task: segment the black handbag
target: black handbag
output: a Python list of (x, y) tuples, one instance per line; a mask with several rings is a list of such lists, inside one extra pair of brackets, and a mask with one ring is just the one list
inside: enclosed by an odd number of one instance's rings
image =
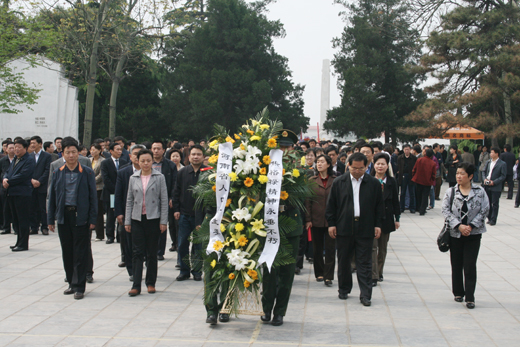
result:
[[(438, 234), (437, 243), (438, 247), (441, 252), (446, 252), (449, 250), (450, 246), (450, 231), (449, 224), (447, 219), (446, 217), (444, 225), (439, 235)], [(452, 210), (452, 206), (454, 198), (455, 192), (455, 187), (451, 187), (450, 206), (450, 213)]]

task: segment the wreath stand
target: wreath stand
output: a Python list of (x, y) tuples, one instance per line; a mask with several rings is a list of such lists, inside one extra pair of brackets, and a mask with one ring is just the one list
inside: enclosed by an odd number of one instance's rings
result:
[(220, 313), (225, 314), (231, 314), (232, 309), (235, 305), (234, 300), (238, 300), (238, 308), (235, 313), (238, 314), (258, 316), (263, 316), (264, 314), (263, 309), (261, 303), (261, 291), (259, 290), (255, 292), (247, 290), (241, 291), (236, 287), (233, 287), (227, 294)]

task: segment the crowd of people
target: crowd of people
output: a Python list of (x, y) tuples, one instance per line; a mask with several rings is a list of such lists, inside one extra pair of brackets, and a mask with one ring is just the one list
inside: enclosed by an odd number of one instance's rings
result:
[[(0, 191), (0, 217), (1, 235), (16, 233), (16, 242), (11, 248), (13, 252), (29, 251), (29, 236), (35, 234), (47, 235), (57, 227), (68, 288), (63, 293), (82, 300), (87, 283), (93, 282), (94, 262), (91, 249), (92, 233), (95, 241), (120, 245), (121, 260), (117, 266), (126, 268), (132, 285), (129, 296), (141, 294), (143, 266), (146, 262), (145, 286), (149, 294), (155, 293), (158, 262), (165, 259), (166, 249), (177, 254), (178, 281), (202, 279), (201, 266), (193, 266), (200, 258), (201, 244), (192, 244), (190, 253), (190, 234), (204, 222), (204, 209), (196, 209), (191, 187), (197, 183), (200, 173), (211, 169), (206, 152), (206, 141), (182, 143), (157, 141), (137, 143), (118, 136), (113, 139), (97, 139), (87, 149), (71, 137), (59, 138), (45, 143), (39, 135), (24, 139), (20, 137), (3, 140), (0, 161), (2, 184)], [(295, 274), (299, 274), (304, 265), (304, 258), (313, 263), (316, 280), (332, 288), (336, 264), (340, 299), (346, 300), (353, 287), (352, 273), (357, 272), (361, 304), (371, 306), (372, 288), (384, 279), (383, 274), (390, 234), (400, 228), (400, 216), (406, 211), (422, 216), (435, 207), (435, 201), (440, 199), (441, 184), (446, 181), (450, 184), (441, 207), (450, 224), (452, 241), (451, 254), (453, 294), (456, 301), (462, 301), (465, 296), (467, 308), (475, 308), (476, 262), (482, 233), (486, 231), (486, 223), (492, 226), (497, 223), (500, 195), (506, 183), (508, 188), (507, 199), (513, 199), (514, 167), (518, 162), (509, 145), (502, 150), (479, 145), (472, 154), (467, 146), (460, 151), (453, 145), (446, 152), (444, 145), (423, 146), (404, 144), (401, 149), (377, 141), (369, 143), (362, 140), (355, 142), (311, 141), (299, 141), (288, 149), (301, 152), (305, 159), (302, 168), (313, 183), (314, 197), (306, 201), (301, 236), (295, 250)], [(515, 207), (520, 205), (520, 192), (516, 194)], [(219, 320), (226, 321), (230, 318), (221, 315)], [(171, 244), (167, 247), (169, 233)]]

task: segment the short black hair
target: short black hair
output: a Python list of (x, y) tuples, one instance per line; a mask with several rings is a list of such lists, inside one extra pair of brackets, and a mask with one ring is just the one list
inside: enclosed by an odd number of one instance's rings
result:
[(373, 141), (375, 142), (371, 142), (373, 143), (371, 144), (373, 148), (377, 148), (381, 151), (383, 148), (383, 146), (381, 142), (379, 141)]
[(511, 145), (509, 144), (505, 144), (504, 147), (505, 150), (507, 150), (507, 152), (511, 152)]
[(68, 147), (75, 147), (79, 152), (79, 145), (77, 140), (72, 137), (66, 137), (62, 139), (62, 149), (64, 150)]
[(101, 147), (100, 143), (92, 143), (90, 147), (90, 148), (94, 147), (97, 150), (102, 151), (102, 147)]
[(339, 154), (339, 151), (337, 147), (333, 145), (328, 146), (325, 150), (324, 153), (328, 155), (331, 151), (333, 151), (337, 154)]
[(490, 150), (490, 151), (494, 151), (495, 153), (500, 154), (500, 148), (496, 147), (492, 147)]
[(43, 142), (41, 137), (36, 135), (36, 136), (31, 137), (30, 140), (31, 141), (35, 140), (38, 144), (42, 144)]
[(45, 143), (44, 141), (43, 148), (45, 152), (53, 143), (50, 141), (46, 141)]
[(2, 146), (8, 143), (9, 142), (13, 142), (11, 140), (5, 139), (7, 140), (2, 141)]
[(54, 142), (55, 144), (57, 140), (63, 140), (63, 138), (61, 137), (56, 137), (54, 140)]
[(360, 149), (365, 147), (370, 148), (372, 155), (374, 152), (373, 146), (367, 143), (365, 143), (363, 144), (359, 147)]
[(316, 140), (315, 139), (311, 139), (307, 142), (310, 144), (312, 142), (316, 143)]
[(103, 141), (108, 142), (106, 141), (111, 142), (112, 142), (111, 138), (107, 137), (103, 139), (105, 140)]
[(114, 138), (114, 142), (123, 141), (121, 142), (126, 143), (126, 141), (124, 137), (122, 136), (117, 136)]
[(79, 145), (78, 150), (80, 152), (86, 148), (84, 145)]
[(434, 143), (432, 147), (433, 147), (434, 150), (436, 148), (440, 146), (439, 145), (438, 143)]
[(152, 158), (153, 160), (153, 152), (151, 150), (147, 149), (141, 149), (138, 153), (137, 155), (138, 161), (142, 155), (149, 154)]
[(434, 154), (432, 149), (428, 148), (427, 150), (426, 148), (425, 155), (430, 158), (434, 155), (432, 154)]
[[(198, 149), (202, 151), (203, 155), (205, 154), (205, 151), (203, 147), (199, 144), (194, 144), (196, 145), (191, 146), (189, 150), (189, 153), (190, 155), (193, 149)], [(190, 141), (192, 141), (191, 139)]]
[(16, 139), (14, 142), (15, 146), (17, 144), (21, 144), (26, 150), (28, 147), (28, 143), (25, 139), (21, 138), (20, 139)]
[(176, 148), (172, 148), (169, 152), (168, 155), (168, 159), (172, 160), (171, 159), (171, 155), (174, 153), (178, 153), (181, 159), (181, 163), (183, 159), (183, 155), (181, 151), (182, 150), (180, 150)]
[(464, 146), (463, 148), (464, 152), (469, 152), (469, 147), (468, 146)]
[(458, 151), (458, 147), (456, 145), (452, 145), (448, 148), (451, 149), (453, 149), (457, 151)]
[(120, 146), (120, 144), (115, 142), (111, 142), (109, 147), (109, 151), (113, 151), (115, 148), (115, 146)]
[(407, 143), (408, 144), (404, 144), (402, 148), (404, 151), (404, 148), (410, 148), (411, 150), (411, 145)]
[(461, 162), (457, 164), (457, 168), (461, 168), (469, 175), (467, 176), (473, 175), (475, 171), (475, 167), (473, 164), (466, 162)]
[(414, 145), (413, 148), (414, 151), (418, 153), (419, 153), (423, 150), (422, 149), (420, 145)]
[(165, 149), (164, 142), (158, 139), (154, 139), (156, 140), (153, 140), (152, 145), (153, 147), (153, 144), (157, 143), (161, 144), (162, 148)]
[(309, 142), (305, 141), (303, 141), (299, 144), (301, 145), (299, 146), (304, 145), (308, 148), (310, 147)]
[(348, 160), (349, 165), (353, 165), (351, 164), (355, 161), (362, 161), (364, 162), (364, 166), (367, 166), (368, 160), (366, 156), (360, 152), (356, 152), (351, 155)]

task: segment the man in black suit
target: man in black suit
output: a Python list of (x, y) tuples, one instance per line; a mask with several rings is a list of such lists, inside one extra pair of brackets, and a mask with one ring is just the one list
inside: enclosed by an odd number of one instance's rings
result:
[[(163, 174), (165, 178), (168, 192), (168, 198), (170, 206), (172, 206), (172, 192), (175, 182), (177, 174), (177, 168), (175, 164), (168, 159), (164, 157), (165, 149), (164, 144), (161, 140), (156, 140), (152, 143), (153, 161), (153, 169), (157, 170)], [(158, 255), (157, 253), (158, 260), (164, 260), (165, 248), (166, 250), (167, 233), (161, 233), (159, 239)]]
[(339, 159), (338, 161), (339, 153), (338, 149), (336, 146), (332, 145), (328, 147), (327, 147), (325, 151), (326, 154), (331, 158), (332, 162), (333, 169), (336, 173), (338, 176), (344, 174), (345, 172), (345, 164), (343, 164)]
[(489, 160), (484, 171), (483, 184), (485, 190), (488, 196), (490, 208), (488, 215), (488, 224), (492, 226), (496, 224), (499, 208), (499, 203), (500, 197), (503, 187), (504, 180), (506, 179), (507, 173), (507, 164), (499, 158), (500, 153), (500, 149), (496, 147), (492, 147), (490, 153), (491, 160)]
[(48, 235), (47, 223), (46, 204), (47, 188), (50, 166), (52, 158), (50, 154), (45, 152), (42, 148), (43, 142), (40, 136), (33, 136), (30, 140), (30, 146), (32, 150), (30, 155), (34, 159), (36, 164), (31, 183), (33, 187), (30, 224), (31, 230), (31, 234), (37, 234), (41, 224), (41, 231), (43, 235)]
[(382, 219), (384, 218), (384, 204), (382, 196), (381, 184), (377, 179), (365, 173), (369, 161), (363, 153), (353, 153), (349, 159), (349, 173), (336, 178), (331, 189), (326, 210), (326, 217), (329, 227), (329, 235), (336, 240), (336, 246), (338, 253), (338, 268), (339, 298), (345, 301), (352, 288), (351, 258), (355, 254), (358, 281), (360, 288), (360, 301), (365, 306), (371, 306), (372, 284), (372, 259), (371, 255), (374, 238), (379, 238), (381, 234)]
[(17, 241), (15, 245), (10, 247), (13, 252), (28, 250), (30, 226), (29, 221), (31, 200), (33, 188), (31, 181), (35, 166), (35, 160), (27, 153), (28, 145), (26, 140), (20, 138), (16, 140), (14, 144), (15, 158), (11, 164), (3, 179), (3, 186), (7, 191), (7, 200), (11, 209), (13, 220), (13, 227), (17, 234)]
[(121, 159), (125, 160), (128, 163), (130, 163), (130, 158), (128, 150), (126, 148), (126, 141), (124, 137), (122, 136), (117, 136), (114, 138), (114, 142), (119, 144), (121, 146), (122, 150), (122, 152)]
[(516, 157), (511, 151), (511, 147), (508, 143), (504, 147), (504, 152), (500, 156), (501, 160), (506, 163), (507, 167), (507, 173), (506, 178), (502, 185), (503, 187), (507, 181), (508, 188), (508, 192), (507, 199), (512, 199), (513, 195), (514, 181), (513, 179), (514, 175), (513, 169), (516, 161)]
[[(118, 171), (115, 190), (115, 198), (114, 205), (115, 215), (117, 216), (117, 220), (120, 226), (124, 226), (126, 207), (129, 179), (136, 171), (140, 170), (139, 162), (137, 156), (140, 150), (147, 148), (143, 145), (137, 144), (131, 147), (130, 152), (130, 158), (131, 162), (123, 167)], [(125, 231), (121, 233), (122, 256), (128, 273), (130, 277), (130, 281), (133, 282), (132, 251), (132, 240), (131, 235)]]
[[(7, 201), (7, 190), (1, 184), (0, 189), (0, 198), (2, 201), (3, 223), (0, 228), (4, 230), (0, 234), (10, 234), (11, 232), (12, 215), (10, 207)], [(0, 159), (0, 177), (3, 177), (8, 170), (11, 164), (15, 157), (14, 144), (11, 140), (6, 143), (6, 147), (5, 151), (6, 155)]]
[(127, 163), (124, 159), (121, 158), (122, 150), (120, 144), (113, 142), (109, 146), (110, 154), (107, 159), (101, 162), (101, 170), (104, 186), (102, 195), (106, 213), (106, 231), (107, 239), (106, 243), (110, 244), (114, 243), (115, 235), (115, 215), (113, 203), (114, 197), (110, 197), (115, 194), (115, 189), (117, 178), (117, 173), (120, 167)]

